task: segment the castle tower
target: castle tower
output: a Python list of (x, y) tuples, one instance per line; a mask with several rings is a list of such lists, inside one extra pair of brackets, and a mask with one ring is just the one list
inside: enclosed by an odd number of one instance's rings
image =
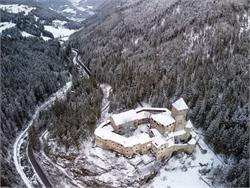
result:
[(179, 99), (172, 104), (172, 112), (171, 110), (172, 115), (174, 118), (176, 122), (175, 124), (175, 128), (174, 131), (176, 131), (184, 129), (184, 128), (186, 124), (186, 117), (188, 109), (188, 107), (184, 100), (182, 99), (184, 98), (181, 98)]

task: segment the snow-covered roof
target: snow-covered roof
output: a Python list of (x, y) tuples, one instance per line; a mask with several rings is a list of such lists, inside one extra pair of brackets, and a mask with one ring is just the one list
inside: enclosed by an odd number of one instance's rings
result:
[(138, 113), (143, 111), (148, 112), (160, 112), (158, 113), (163, 112), (167, 112), (171, 114), (171, 110), (170, 112), (169, 109), (165, 108), (161, 108), (149, 107), (144, 107), (136, 109), (137, 114)]
[(111, 117), (116, 125), (118, 126), (124, 124), (137, 120), (148, 118), (151, 118), (149, 117), (153, 114), (150, 112), (157, 112), (162, 113), (164, 112), (170, 115), (172, 113), (166, 108), (152, 108), (146, 107), (148, 108), (139, 108), (135, 110), (133, 109), (128, 111), (122, 112), (121, 113), (112, 115)]
[(146, 111), (142, 111), (140, 112), (136, 112), (137, 116), (138, 121), (140, 119), (150, 118), (151, 114), (151, 113)]
[(193, 131), (190, 132), (190, 133), (192, 137), (193, 138), (197, 139), (198, 137), (198, 135)]
[(191, 121), (189, 119), (185, 126), (187, 128), (193, 128), (193, 125)]
[(181, 98), (179, 99), (172, 104), (172, 106), (176, 108), (178, 110), (187, 110), (188, 108), (188, 107), (183, 98)]
[(116, 133), (112, 132), (114, 131), (111, 125), (109, 124), (107, 125), (105, 125), (97, 127), (94, 134), (99, 137), (106, 140), (110, 140), (114, 142), (118, 143), (124, 146), (125, 147), (131, 147), (138, 144), (143, 144), (151, 141), (153, 139), (151, 138), (150, 138), (148, 134), (144, 133), (143, 133), (129, 137), (125, 137)]
[(166, 144), (168, 142), (166, 142), (161, 134), (157, 129), (153, 128), (154, 129), (150, 129), (154, 135), (152, 142), (153, 145), (157, 148), (161, 147), (161, 146)]
[(174, 138), (173, 136), (171, 139), (170, 137), (167, 141), (168, 147), (171, 147), (175, 145)]
[(138, 115), (135, 110), (131, 110), (127, 111), (117, 114), (112, 115), (111, 117), (113, 120), (116, 126), (117, 124), (117, 126), (123, 124), (133, 121), (134, 121), (138, 119)]
[(195, 145), (197, 141), (196, 139), (192, 138), (188, 143), (188, 144), (193, 145)]
[(154, 138), (152, 142), (153, 145), (157, 148), (158, 148), (166, 144), (167, 142), (161, 137), (157, 137), (159, 136), (155, 137)]
[(183, 129), (175, 132), (173, 132), (169, 133), (168, 136), (169, 138), (177, 136), (180, 136), (186, 134), (186, 131)]
[(169, 125), (175, 122), (175, 119), (167, 112), (162, 112), (164, 113), (155, 114), (151, 116), (152, 119), (156, 121), (165, 126)]

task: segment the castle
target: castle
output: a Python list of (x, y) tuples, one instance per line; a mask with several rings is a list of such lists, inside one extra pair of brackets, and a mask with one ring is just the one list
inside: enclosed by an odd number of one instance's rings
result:
[(181, 98), (173, 103), (171, 111), (166, 108), (140, 108), (131, 110), (110, 116), (109, 119), (104, 122), (95, 129), (95, 143), (98, 147), (114, 151), (129, 157), (138, 154), (143, 154), (151, 152), (155, 155), (156, 159), (170, 158), (175, 151), (183, 151), (191, 154), (199, 137), (196, 134), (193, 130), (193, 126), (190, 120), (186, 121), (186, 116), (188, 109), (188, 107), (183, 98)]

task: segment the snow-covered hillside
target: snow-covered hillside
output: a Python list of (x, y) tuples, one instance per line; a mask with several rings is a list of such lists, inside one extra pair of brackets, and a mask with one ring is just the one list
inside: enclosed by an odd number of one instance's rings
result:
[(44, 25), (45, 30), (46, 30), (52, 33), (54, 37), (54, 38), (58, 38), (64, 41), (66, 41), (70, 35), (76, 31), (77, 30), (71, 29), (69, 29), (64, 26), (67, 22), (58, 20), (54, 20), (52, 23), (52, 25)]
[(195, 149), (193, 154), (190, 156), (186, 154), (182, 153), (170, 159), (160, 170), (156, 177), (149, 182), (149, 187), (156, 188), (166, 187), (178, 188), (182, 188), (184, 184), (186, 188), (197, 188), (201, 187), (206, 188), (213, 186), (212, 176), (212, 172), (213, 168), (223, 164), (223, 163), (209, 148), (202, 139), (199, 139), (198, 144)]
[(36, 9), (36, 7), (31, 7), (26, 5), (18, 4), (2, 4), (1, 6), (0, 4), (0, 9), (4, 10), (8, 12), (16, 14), (22, 12), (24, 12), (24, 15), (28, 15), (31, 11)]
[[(42, 6), (40, 4), (36, 4), (36, 2), (29, 4), (11, 4), (14, 2), (10, 2), (10, 4), (2, 4), (0, 6), (1, 13), (0, 28), (0, 33), (7, 29), (16, 27), (20, 34), (24, 37), (40, 37), (45, 40), (48, 40), (53, 38), (57, 38), (62, 41), (67, 40), (69, 36), (76, 31), (80, 27), (79, 23), (72, 21), (52, 10)], [(9, 38), (11, 35), (9, 33)], [(65, 10), (69, 10), (69, 8)]]
[(82, 22), (83, 21), (89, 17), (95, 14), (96, 9), (99, 7), (104, 0), (87, 1), (75, 0), (68, 0), (64, 1), (56, 0), (52, 1), (48, 0), (37, 0), (40, 2), (45, 6), (52, 10), (57, 12), (65, 16), (66, 17), (70, 20), (78, 22)]
[(10, 28), (17, 26), (15, 25), (17, 24), (10, 22), (0, 22), (0, 33), (4, 30)]

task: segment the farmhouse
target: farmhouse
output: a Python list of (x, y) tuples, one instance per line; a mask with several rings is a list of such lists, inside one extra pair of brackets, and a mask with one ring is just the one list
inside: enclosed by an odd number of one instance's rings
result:
[(188, 109), (188, 107), (182, 97), (174, 103), (173, 102), (171, 112), (166, 108), (144, 108), (134, 109), (110, 116), (108, 120), (104, 122), (95, 129), (95, 145), (104, 149), (111, 150), (129, 157), (138, 154), (144, 154), (150, 152), (154, 154), (157, 159), (170, 158), (175, 151), (183, 151), (191, 153), (193, 150), (198, 138), (193, 130), (193, 126), (190, 120), (186, 121), (186, 116)]

